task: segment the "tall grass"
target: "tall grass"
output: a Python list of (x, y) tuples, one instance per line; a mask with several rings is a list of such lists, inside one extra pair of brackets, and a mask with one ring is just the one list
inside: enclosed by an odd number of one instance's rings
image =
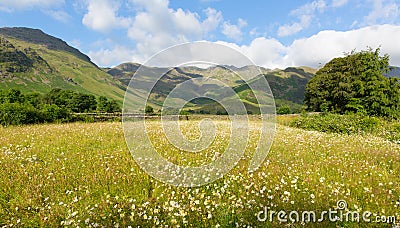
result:
[(314, 130), (322, 132), (350, 134), (371, 134), (391, 141), (400, 143), (400, 120), (388, 119), (357, 114), (342, 115), (329, 113), (321, 113), (323, 114), (318, 114), (295, 116), (287, 121), (281, 120), (280, 122), (288, 126), (300, 128), (308, 130)]
[[(259, 222), (256, 215), (266, 207), (270, 210), (311, 210), (320, 211), (334, 208), (338, 200), (345, 200), (350, 211), (370, 211), (375, 215), (394, 215), (400, 222), (400, 146), (372, 135), (324, 133), (287, 127), (279, 125), (272, 148), (265, 162), (259, 170), (253, 173), (247, 173), (250, 152), (255, 148), (260, 122), (251, 121), (251, 139), (247, 146), (246, 157), (224, 178), (205, 186), (194, 188), (173, 187), (159, 182), (150, 177), (139, 168), (127, 150), (120, 123), (78, 123), (4, 127), (0, 129), (0, 226), (103, 226), (108, 227), (141, 226), (145, 227), (167, 225), (174, 227), (179, 226), (205, 227), (212, 226), (230, 227), (235, 226), (283, 226), (291, 223), (280, 223), (276, 217), (271, 221)], [(149, 127), (150, 137), (163, 152), (163, 156), (178, 163), (184, 161), (180, 154), (162, 138), (158, 121), (151, 121)], [(319, 223), (295, 223), (294, 226), (331, 226), (366, 227), (372, 224), (323, 221)], [(205, 154), (213, 155), (213, 150), (223, 150), (225, 137), (229, 138), (228, 131), (220, 128), (218, 141)], [(190, 137), (196, 137), (190, 120), (182, 125), (183, 132)], [(224, 121), (220, 119), (217, 126), (224, 126)]]

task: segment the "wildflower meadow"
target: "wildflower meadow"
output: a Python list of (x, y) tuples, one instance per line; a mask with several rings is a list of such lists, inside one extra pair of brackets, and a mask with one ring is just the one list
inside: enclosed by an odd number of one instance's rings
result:
[[(255, 120), (250, 123), (250, 139), (246, 147), (245, 155), (234, 169), (217, 181), (200, 187), (176, 187), (157, 181), (141, 170), (132, 157), (126, 145), (121, 122), (50, 124), (0, 127), (0, 227), (68, 226), (93, 227), (248, 227), (304, 226), (319, 227), (348, 227), (393, 226), (400, 221), (400, 145), (380, 137), (366, 134), (343, 134), (308, 131), (278, 124), (272, 147), (262, 166), (252, 174), (247, 171), (248, 163), (255, 148), (261, 122)], [(163, 135), (159, 120), (148, 124), (149, 136), (157, 147), (161, 149), (163, 157), (177, 164), (201, 165), (223, 152), (230, 134), (225, 120), (218, 120), (216, 124), (218, 132), (217, 137), (204, 153), (187, 155), (170, 145)], [(197, 121), (183, 121), (181, 128), (188, 138), (198, 137), (193, 129)], [(333, 210), (339, 212), (333, 221), (319, 212)], [(343, 217), (346, 212), (358, 213), (360, 217), (351, 221)], [(302, 219), (302, 211), (315, 211), (315, 218)], [(363, 220), (364, 212), (370, 212), (367, 220)], [(300, 215), (298, 219), (295, 212)]]

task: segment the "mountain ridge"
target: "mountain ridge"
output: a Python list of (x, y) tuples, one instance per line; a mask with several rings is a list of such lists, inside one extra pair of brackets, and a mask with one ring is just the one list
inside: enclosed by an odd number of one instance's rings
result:
[[(116, 100), (121, 104), (124, 98), (125, 90), (120, 82), (102, 70), (89, 60), (90, 58), (60, 39), (46, 34), (39, 30), (24, 28), (0, 28), (0, 81), (1, 85), (0, 89), (18, 89), (24, 92), (33, 92), (46, 93), (53, 89), (57, 88), (91, 94), (98, 96), (104, 96)], [(28, 34), (34, 34), (34, 37), (24, 37)], [(43, 41), (37, 41), (43, 37)]]
[[(187, 80), (196, 78), (209, 77), (216, 79), (229, 86), (238, 93), (240, 98), (248, 103), (247, 106), (253, 113), (257, 111), (255, 107), (248, 107), (255, 105), (254, 95), (251, 91), (250, 87), (237, 74), (252, 72), (252, 75), (263, 75), (267, 80), (274, 96), (278, 107), (284, 105), (289, 105), (296, 111), (300, 110), (304, 97), (305, 86), (314, 74), (315, 70), (311, 68), (303, 67), (289, 67), (283, 70), (273, 70), (255, 66), (234, 67), (219, 65), (206, 68), (202, 68), (194, 66), (176, 67), (155, 67), (143, 66), (137, 63), (123, 63), (115, 67), (105, 70), (127, 87), (130, 82), (132, 77), (139, 68), (142, 67), (141, 72), (149, 72), (149, 76), (158, 73), (167, 73), (159, 79), (152, 90), (149, 100), (161, 107), (166, 96), (179, 84)], [(136, 82), (143, 83), (147, 80), (146, 76), (141, 75)], [(256, 76), (254, 79), (249, 80), (258, 80)], [(232, 72), (229, 68), (233, 68)]]
[(24, 27), (2, 27), (0, 30), (0, 35), (7, 37), (11, 37), (23, 41), (34, 44), (45, 45), (48, 49), (53, 50), (60, 50), (68, 52), (83, 60), (91, 63), (97, 67), (97, 65), (91, 61), (89, 57), (81, 52), (77, 49), (69, 45), (61, 39), (50, 35), (43, 32), (43, 30)]

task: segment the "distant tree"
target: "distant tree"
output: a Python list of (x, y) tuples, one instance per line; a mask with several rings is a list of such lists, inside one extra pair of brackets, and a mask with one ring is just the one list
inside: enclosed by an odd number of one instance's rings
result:
[(74, 112), (88, 112), (96, 110), (97, 102), (95, 96), (86, 94), (79, 93), (75, 93), (73, 97), (70, 104), (71, 104), (71, 110)]
[(97, 105), (97, 109), (95, 110), (102, 112), (107, 112), (106, 109), (107, 109), (108, 99), (106, 97), (102, 96), (101, 95), (98, 99)]
[(216, 115), (228, 115), (227, 111), (223, 110), (217, 110), (216, 113)]
[(148, 115), (150, 115), (154, 113), (154, 110), (152, 106), (148, 105), (146, 105), (145, 109), (145, 113)]
[(53, 89), (49, 93), (42, 95), (38, 93), (34, 93), (22, 94), (21, 91), (15, 89), (5, 90), (0, 90), (0, 125), (11, 125), (30, 124), (48, 122), (66, 122), (80, 120), (73, 116), (71, 112), (90, 112), (99, 109), (105, 112), (120, 112), (121, 108), (115, 100), (110, 100), (105, 97), (99, 97), (98, 102), (95, 96), (72, 91), (71, 90)]
[(2, 89), (0, 89), (0, 104), (1, 104), (5, 103), (7, 99), (6, 94), (7, 96), (7, 91)]
[(72, 109), (72, 100), (76, 94), (77, 93), (71, 90), (63, 90), (59, 88), (54, 88), (56, 89), (53, 89), (48, 93), (44, 96), (44, 99), (45, 103), (50, 104), (54, 104), (60, 107), (64, 107)]
[(389, 55), (380, 56), (380, 48), (375, 50), (369, 49), (366, 51), (357, 52), (353, 51), (342, 58), (336, 58), (327, 63), (324, 67), (320, 69), (312, 79), (307, 83), (304, 103), (309, 111), (325, 111), (334, 112), (342, 114), (348, 112), (355, 112), (378, 116), (383, 116), (395, 118), (400, 117), (400, 87), (399, 80), (393, 78), (389, 79), (382, 75), (389, 69)]
[(97, 111), (111, 113), (120, 112), (121, 110), (120, 106), (118, 104), (115, 100), (109, 100), (105, 97), (104, 96), (100, 96), (98, 99), (97, 106)]
[(46, 122), (52, 122), (59, 121), (63, 122), (68, 121), (71, 119), (71, 115), (69, 110), (68, 109), (64, 107), (60, 107), (54, 104), (44, 104), (40, 109), (43, 121)]
[(108, 102), (106, 111), (112, 113), (119, 112), (123, 111), (122, 110), (120, 106), (117, 102), (118, 101), (112, 100), (108, 101)]
[(291, 110), (290, 106), (288, 105), (284, 105), (280, 106), (277, 110), (277, 114), (288, 114), (292, 113)]
[(179, 114), (180, 115), (190, 115), (190, 112), (186, 110), (181, 110)]
[(46, 94), (45, 93), (44, 99), (43, 99), (45, 103), (50, 104), (55, 104), (56, 102), (56, 98), (58, 97), (61, 90), (60, 88), (56, 88), (54, 89), (53, 89), (49, 92)]
[(43, 101), (42, 99), (43, 99), (42, 95), (38, 93), (30, 93), (25, 95), (25, 102), (32, 105), (32, 106), (37, 108), (41, 106)]
[(21, 92), (20, 90), (15, 89), (11, 89), (6, 92), (4, 101), (10, 103), (23, 103), (25, 101), (25, 97), (24, 96)]
[(19, 103), (2, 103), (4, 104), (0, 104), (0, 124), (4, 126), (11, 125), (31, 124), (38, 123), (42, 122), (41, 116), (38, 110), (33, 107), (30, 105)]

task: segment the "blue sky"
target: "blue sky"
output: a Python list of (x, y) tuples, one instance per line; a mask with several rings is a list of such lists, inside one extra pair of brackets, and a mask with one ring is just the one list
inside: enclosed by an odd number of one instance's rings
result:
[(251, 58), (256, 64), (270, 68), (283, 68), (289, 66), (304, 66), (317, 67), (335, 57), (342, 56), (344, 52), (349, 52), (354, 49), (363, 50), (368, 46), (374, 48), (381, 47), (383, 53), (388, 53), (391, 57), (391, 64), (400, 66), (400, 0), (319, 0), (309, 1), (303, 0), (295, 1), (291, 0), (269, 1), (188, 0), (83, 0), (79, 1), (53, 0), (0, 0), (0, 26), (5, 27), (20, 26), (38, 28), (51, 35), (59, 37), (88, 55), (98, 66), (114, 66), (120, 63), (130, 61), (143, 63), (146, 59), (159, 51), (172, 45), (190, 41), (205, 40), (225, 44), (238, 49)]

